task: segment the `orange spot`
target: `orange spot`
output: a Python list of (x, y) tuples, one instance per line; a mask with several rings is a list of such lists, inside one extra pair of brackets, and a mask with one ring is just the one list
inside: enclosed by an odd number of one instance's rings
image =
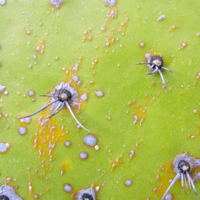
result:
[(79, 68), (81, 67), (82, 57), (80, 57), (78, 62), (72, 67), (67, 67), (64, 69), (66, 76), (63, 81), (66, 82), (70, 83), (70, 86), (74, 88), (78, 93), (79, 97), (78, 96), (78, 101), (82, 103), (81, 104), (80, 108), (78, 108), (78, 112), (86, 107), (87, 101), (82, 101), (80, 97), (81, 97), (82, 94), (86, 93), (88, 96), (88, 91), (82, 92), (79, 91), (79, 86), (78, 82), (74, 81), (73, 78), (74, 76), (78, 76), (80, 78), (77, 74)]
[(198, 81), (200, 80), (200, 71), (198, 72), (197, 72), (195, 76), (196, 80), (193, 85), (194, 88), (196, 88), (197, 82)]
[(115, 159), (115, 160), (111, 162), (111, 171), (113, 171), (116, 167), (120, 166), (123, 162), (122, 159), (122, 155), (120, 155), (120, 156)]
[(136, 105), (134, 105), (135, 111), (133, 114), (134, 122), (134, 124), (139, 123), (140, 125), (141, 126), (145, 119), (146, 108), (145, 108), (140, 104)]
[(127, 16), (126, 20), (121, 23), (121, 27), (120, 27), (119, 31), (123, 36), (125, 33), (125, 29), (126, 31), (127, 24), (129, 20), (129, 19)]
[(83, 42), (88, 41), (92, 41), (93, 39), (92, 35), (91, 34), (91, 30), (89, 29), (90, 30), (86, 31), (83, 33), (84, 35), (82, 40)]
[(107, 47), (111, 46), (116, 43), (117, 39), (114, 37), (114, 33), (115, 31), (113, 28), (110, 33), (106, 38), (106, 42), (105, 45)]
[(14, 186), (13, 179), (10, 177), (6, 177), (5, 180), (6, 185), (12, 186), (13, 184)]
[(97, 59), (94, 59), (91, 64), (91, 68), (93, 68), (97, 65), (98, 61)]
[[(195, 138), (200, 136), (200, 125), (198, 126), (197, 127), (197, 133), (195, 134), (188, 134), (187, 137), (189, 139), (193, 139), (194, 141)], [(200, 114), (200, 112), (198, 111), (199, 116)]]
[[(157, 181), (161, 182), (161, 184), (157, 186), (154, 186), (152, 189), (152, 191), (158, 193), (156, 194), (160, 196), (161, 198), (169, 186), (170, 184), (169, 180), (171, 179), (173, 180), (176, 174), (174, 172), (172, 166), (172, 162), (173, 161), (169, 162), (161, 166), (160, 165), (160, 170), (158, 171), (161, 171), (162, 175), (159, 175), (159, 178), (156, 178)], [(156, 189), (156, 190), (153, 189), (157, 188)]]
[[(55, 147), (58, 142), (65, 141), (66, 139), (67, 131), (62, 128), (56, 126), (55, 122), (53, 118), (52, 117), (49, 121), (43, 124), (40, 122), (39, 124), (37, 133), (32, 138), (32, 143), (33, 147), (38, 153), (40, 157), (43, 156), (48, 157), (50, 161), (52, 160), (55, 153), (54, 152)], [(46, 111), (45, 111), (46, 113), (48, 112)], [(45, 116), (47, 116), (46, 114)]]
[(156, 82), (153, 81), (151, 84), (153, 85), (151, 86), (156, 86)]
[(107, 22), (117, 17), (118, 12), (117, 9), (116, 5), (111, 7), (110, 6), (110, 10), (108, 14), (107, 15)]
[(61, 166), (61, 172), (64, 173), (68, 170), (69, 170), (70, 164), (68, 163), (63, 163)]
[(176, 25), (172, 25), (172, 27), (170, 27), (169, 32), (179, 29), (177, 28), (180, 26)]
[(44, 53), (45, 45), (45, 40), (44, 39), (40, 40), (40, 42), (35, 46), (34, 50), (41, 55)]
[(80, 67), (81, 67), (82, 57), (79, 57), (79, 59), (74, 66), (70, 67), (66, 66), (67, 67), (63, 69), (66, 75), (66, 76), (63, 81), (65, 82), (69, 82), (72, 87), (76, 90), (77, 90), (78, 86), (79, 86), (77, 81), (76, 83), (72, 78), (74, 77), (72, 76), (78, 76), (77, 73)]
[(33, 189), (33, 186), (31, 177), (29, 174), (29, 181), (27, 185), (30, 198), (30, 199), (34, 199), (34, 195), (35, 193)]
[(178, 50), (181, 50), (187, 47), (188, 45), (189, 44), (185, 42), (181, 42), (180, 46)]

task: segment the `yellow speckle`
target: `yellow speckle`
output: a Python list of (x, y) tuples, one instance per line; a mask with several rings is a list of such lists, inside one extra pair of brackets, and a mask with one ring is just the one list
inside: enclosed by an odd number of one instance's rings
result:
[(177, 28), (180, 26), (176, 25), (172, 25), (172, 27), (170, 27), (169, 32), (179, 29)]
[[(32, 143), (33, 147), (38, 153), (40, 157), (43, 156), (48, 157), (50, 161), (52, 160), (54, 155), (54, 151), (55, 147), (58, 142), (65, 141), (66, 139), (67, 132), (61, 128), (56, 126), (54, 119), (52, 117), (52, 119), (44, 124), (39, 124), (38, 130), (36, 134), (32, 137)], [(44, 111), (47, 112), (49, 111)]]
[(134, 122), (134, 124), (139, 123), (140, 125), (141, 126), (145, 118), (146, 108), (145, 108), (140, 104), (138, 105), (134, 105), (135, 111), (133, 114)]
[(122, 159), (122, 155), (120, 155), (120, 156), (115, 159), (115, 160), (111, 162), (111, 170), (113, 171), (116, 167), (120, 166), (123, 162)]
[(121, 28), (120, 26), (119, 33), (120, 31), (121, 35), (124, 35), (125, 34), (125, 30), (127, 26), (127, 24), (129, 20), (128, 16), (127, 18), (126, 16), (126, 20), (121, 23)]
[(38, 53), (42, 55), (44, 53), (45, 45), (45, 40), (43, 39), (41, 40), (40, 41), (35, 47), (34, 50)]

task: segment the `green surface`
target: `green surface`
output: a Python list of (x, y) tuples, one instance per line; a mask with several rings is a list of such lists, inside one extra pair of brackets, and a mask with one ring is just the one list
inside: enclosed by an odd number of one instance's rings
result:
[[(97, 199), (105, 200), (110, 199), (160, 199), (169, 185), (168, 179), (175, 177), (171, 164), (176, 155), (187, 151), (192, 156), (199, 157), (200, 125), (199, 115), (200, 111), (200, 103), (199, 98), (200, 88), (199, 81), (196, 77), (199, 71), (200, 39), (197, 35), (200, 31), (199, 27), (200, 21), (199, 17), (200, 5), (195, 1), (125, 1), (119, 0), (114, 8), (107, 6), (103, 1), (91, 0), (86, 1), (70, 0), (64, 2), (60, 8), (55, 9), (46, 1), (25, 0), (11, 1), (7, 0), (6, 5), (0, 6), (0, 61), (2, 65), (0, 69), (0, 84), (5, 85), (8, 95), (1, 94), (0, 142), (8, 142), (12, 147), (5, 153), (0, 155), (0, 185), (6, 182), (6, 177), (12, 177), (10, 185), (18, 186), (17, 194), (24, 199), (33, 199), (33, 194), (41, 195), (39, 199), (71, 199), (71, 194), (65, 192), (62, 186), (66, 183), (72, 184), (73, 193), (88, 187), (93, 183), (101, 188), (97, 193)], [(33, 149), (33, 137), (38, 134), (41, 127), (37, 122), (38, 117), (49, 114), (44, 112), (33, 117), (31, 123), (27, 125), (27, 135), (21, 136), (18, 132), (19, 126), (24, 126), (17, 118), (34, 112), (50, 100), (38, 95), (50, 93), (61, 81), (70, 80), (70, 75), (66, 75), (65, 71), (74, 66), (78, 61), (82, 57), (77, 74), (81, 81), (81, 85), (75, 87), (79, 94), (88, 93), (88, 99), (86, 103), (81, 103), (81, 112), (74, 114), (81, 122), (85, 120), (84, 126), (92, 131), (97, 137), (100, 149), (97, 151), (84, 145), (82, 139), (88, 133), (83, 130), (77, 130), (75, 122), (65, 108), (48, 123), (52, 126), (56, 126), (56, 135), (60, 133), (61, 126), (64, 125), (65, 136), (59, 138), (53, 151), (53, 160), (49, 162), (49, 155), (39, 156), (38, 150)], [(154, 53), (163, 55), (165, 66), (173, 71), (174, 75), (166, 71), (162, 71), (167, 83), (167, 92), (163, 88), (159, 73), (152, 76), (145, 75), (148, 71), (146, 66), (136, 66), (135, 63), (145, 61), (145, 53)], [(194, 192), (182, 193), (180, 181), (178, 181), (171, 191), (175, 199), (195, 199)], [(44, 43), (44, 53), (40, 54), (34, 50), (42, 39)], [(138, 113), (145, 118), (143, 122), (134, 124), (134, 115)], [(80, 151), (86, 151), (89, 155), (88, 160), (80, 160), (79, 155)], [(113, 8), (117, 10), (117, 17), (109, 20), (107, 16)], [(35, 91), (35, 102), (26, 94), (31, 88)], [(120, 156), (122, 161), (116, 168), (112, 169), (113, 162)], [(99, 90), (103, 90), (104, 96), (100, 98), (94, 94)], [(129, 188), (123, 184), (129, 178), (133, 183)], [(92, 41), (82, 41), (84, 36), (92, 35)], [(60, 172), (63, 164), (67, 166), (66, 172), (62, 176)], [(64, 144), (65, 140), (70, 140), (72, 144), (68, 149)], [(116, 40), (107, 48), (106, 42), (112, 38)], [(51, 171), (43, 168), (43, 159), (47, 166), (52, 166)], [(33, 187), (32, 193), (27, 190), (29, 181)], [(157, 20), (163, 13), (167, 17), (162, 21)], [(200, 194), (200, 185), (197, 181), (196, 186), (198, 194)], [(129, 158), (131, 149), (135, 151), (133, 158)], [(186, 47), (180, 50), (182, 42), (187, 42)], [(91, 68), (92, 63), (96, 58), (98, 62)], [(140, 42), (144, 42), (146, 46), (140, 47)], [(138, 106), (145, 110), (143, 115)], [(102, 26), (106, 27), (106, 31), (101, 31)], [(168, 166), (162, 171), (160, 166)], [(170, 30), (175, 24), (178, 28)], [(31, 34), (27, 34), (27, 30), (31, 30)], [(88, 34), (83, 34), (91, 28)], [(155, 178), (160, 175), (159, 181)], [(153, 190), (157, 187), (157, 193)]]

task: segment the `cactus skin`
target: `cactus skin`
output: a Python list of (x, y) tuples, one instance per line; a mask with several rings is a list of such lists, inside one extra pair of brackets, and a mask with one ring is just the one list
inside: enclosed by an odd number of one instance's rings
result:
[[(178, 154), (187, 152), (194, 157), (199, 158), (200, 109), (199, 100), (200, 86), (198, 76), (200, 71), (199, 62), (199, 45), (200, 41), (199, 32), (199, 6), (192, 2), (185, 1), (177, 2), (165, 0), (161, 3), (149, 1), (122, 1), (118, 0), (116, 6), (110, 7), (102, 1), (89, 1), (65, 0), (58, 9), (54, 7), (47, 1), (11, 1), (7, 0), (6, 5), (0, 5), (0, 69), (1, 75), (0, 84), (4, 86), (8, 94), (0, 93), (1, 100), (0, 105), (0, 142), (6, 142), (10, 144), (9, 150), (5, 153), (1, 153), (0, 185), (6, 184), (19, 187), (16, 191), (19, 196), (25, 199), (34, 199), (34, 195), (38, 195), (42, 199), (71, 199), (71, 194), (74, 198), (79, 190), (90, 188), (93, 183), (95, 188), (99, 186), (100, 190), (96, 193), (97, 199), (119, 199), (126, 197), (126, 199), (160, 199), (169, 185), (169, 180), (175, 176), (172, 165), (172, 161)], [(23, 116), (32, 112), (49, 102), (39, 94), (50, 94), (54, 87), (62, 81), (71, 82), (72, 86), (77, 90), (80, 96), (85, 93), (89, 96), (86, 102), (81, 102), (80, 109), (73, 109), (76, 116), (84, 125), (90, 129), (98, 140), (99, 151), (87, 146), (82, 141), (87, 132), (78, 128), (66, 108), (47, 123), (51, 127), (56, 126), (55, 130), (45, 126), (45, 136), (40, 133), (44, 126), (38, 123), (38, 118), (48, 116), (48, 111), (43, 112), (38, 116), (31, 117), (31, 123), (27, 124), (18, 120), (16, 116)], [(145, 62), (145, 53), (156, 55), (162, 55), (166, 67), (173, 71), (175, 75), (162, 71), (167, 85), (167, 92), (162, 86), (162, 81), (157, 73), (153, 77), (144, 75), (149, 72), (146, 66), (135, 66), (136, 63)], [(170, 192), (175, 197), (181, 199), (195, 199), (194, 193), (181, 192), (181, 184), (178, 180)], [(50, 142), (55, 143), (52, 152), (48, 154), (50, 147), (42, 140), (46, 140), (53, 135), (57, 139)], [(24, 136), (18, 133), (19, 127), (27, 127), (27, 132)], [(70, 193), (64, 192), (64, 184), (69, 184), (73, 187)], [(87, 160), (81, 160), (79, 156), (81, 152), (86, 152), (88, 156)], [(81, 81), (80, 85), (71, 79), (77, 75)], [(35, 95), (31, 97), (26, 93), (31, 89), (35, 91)], [(199, 182), (194, 184), (198, 194), (200, 191)], [(96, 91), (103, 91), (103, 97), (96, 96)], [(132, 180), (132, 185), (128, 187), (125, 184), (126, 180)], [(64, 146), (66, 139), (72, 143), (70, 147)], [(34, 149), (34, 141), (37, 137), (39, 145)], [(77, 71), (71, 70), (77, 63), (79, 66)], [(163, 20), (158, 20), (162, 15), (166, 15)], [(44, 156), (39, 155), (39, 150), (43, 152)], [(135, 154), (130, 157), (132, 150)]]

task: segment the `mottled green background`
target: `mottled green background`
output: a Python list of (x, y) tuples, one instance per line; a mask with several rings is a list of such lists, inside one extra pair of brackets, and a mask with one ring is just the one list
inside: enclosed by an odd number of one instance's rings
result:
[[(199, 99), (200, 85), (196, 75), (200, 70), (200, 36), (198, 37), (200, 30), (200, 2), (192, 0), (174, 1), (170, 0), (154, 1), (130, 1), (118, 0), (114, 8), (108, 6), (101, 0), (65, 0), (60, 9), (53, 8), (47, 0), (11, 0), (7, 0), (6, 4), (0, 7), (0, 61), (2, 65), (0, 69), (0, 84), (4, 85), (9, 95), (0, 94), (0, 110), (1, 114), (0, 123), (0, 142), (8, 142), (11, 146), (7, 153), (0, 153), (0, 185), (6, 182), (6, 177), (12, 177), (11, 186), (18, 186), (16, 193), (24, 199), (33, 199), (33, 194), (38, 194), (41, 199), (71, 199), (71, 194), (65, 192), (62, 186), (66, 183), (72, 184), (73, 192), (90, 187), (93, 183), (101, 188), (97, 193), (97, 199), (104, 200), (133, 199), (160, 199), (169, 185), (169, 180), (175, 176), (171, 164), (175, 156), (186, 151), (194, 157), (199, 157), (200, 125), (200, 103)], [(38, 151), (34, 150), (32, 141), (33, 135), (37, 134), (39, 127), (37, 120), (42, 114), (32, 117), (31, 123), (27, 125), (27, 134), (23, 135), (18, 134), (18, 129), (21, 125), (17, 117), (32, 113), (48, 102), (47, 98), (38, 95), (50, 93), (57, 84), (66, 79), (65, 69), (72, 68), (78, 61), (82, 57), (79, 69), (77, 73), (81, 81), (81, 85), (77, 87), (79, 94), (88, 93), (88, 99), (78, 114), (75, 112), (76, 117), (81, 121), (85, 120), (84, 126), (91, 130), (98, 139), (99, 151), (84, 145), (82, 139), (88, 133), (83, 130), (77, 131), (76, 125), (66, 108), (52, 119), (58, 130), (63, 124), (68, 133), (62, 141), (55, 143), (53, 161), (50, 162), (48, 156), (39, 156)], [(136, 66), (135, 63), (145, 61), (145, 53), (151, 53), (162, 54), (166, 66), (173, 71), (174, 75), (166, 71), (162, 71), (167, 83), (167, 92), (163, 88), (159, 73), (152, 76), (145, 75), (148, 71), (147, 66)], [(180, 181), (177, 182), (171, 191), (175, 199), (196, 199), (193, 191), (182, 193)], [(44, 39), (44, 51), (42, 55), (36, 52), (35, 47)], [(134, 124), (133, 116), (138, 113), (144, 117), (144, 122)], [(29, 89), (34, 89), (36, 102), (32, 102), (27, 93)], [(81, 161), (78, 154), (82, 151), (88, 152), (89, 158)], [(117, 10), (117, 17), (109, 19), (107, 16), (113, 8)], [(51, 171), (46, 171), (42, 166), (42, 160), (53, 167)], [(60, 172), (64, 162), (68, 167), (66, 171), (62, 176)], [(90, 27), (89, 34), (93, 39), (82, 41)], [(112, 165), (119, 156), (121, 162), (112, 170)], [(100, 98), (94, 93), (99, 90), (103, 90), (104, 96)], [(129, 178), (133, 183), (129, 188), (123, 183)], [(65, 140), (71, 140), (71, 147), (67, 148), (64, 144)], [(106, 47), (106, 41), (115, 38), (114, 43)], [(200, 183), (196, 182), (196, 190), (200, 195)], [(30, 181), (33, 188), (32, 193), (27, 189)], [(131, 149), (135, 151), (133, 158), (129, 158)], [(159, 22), (158, 18), (164, 14), (166, 18)], [(92, 62), (97, 59), (96, 65), (91, 69)], [(187, 44), (184, 48), (180, 49), (183, 42)], [(144, 42), (145, 46), (141, 47), (139, 42)], [(106, 27), (105, 31), (101, 31), (102, 26)], [(144, 114), (137, 106), (145, 110)], [(27, 34), (27, 30), (31, 30), (31, 34)]]

